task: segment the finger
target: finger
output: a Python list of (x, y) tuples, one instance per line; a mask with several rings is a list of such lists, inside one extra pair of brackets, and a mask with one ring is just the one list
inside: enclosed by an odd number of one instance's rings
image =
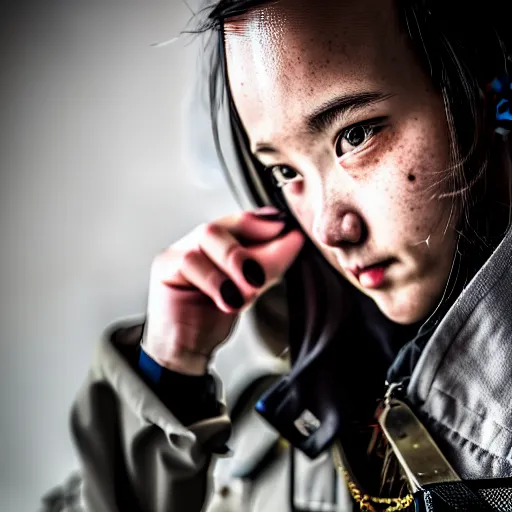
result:
[(247, 248), (243, 247), (235, 237), (230, 232), (216, 224), (209, 224), (205, 228), (203, 237), (199, 241), (199, 247), (206, 256), (234, 282), (246, 299), (250, 299), (254, 297), (254, 291), (264, 286), (266, 279), (265, 272), (261, 265), (249, 255)]
[(266, 244), (248, 249), (248, 254), (253, 256), (264, 268), (267, 275), (267, 285), (280, 279), (285, 272), (286, 272), (298, 255), (304, 244), (305, 238), (301, 231), (294, 229), (282, 237), (276, 239)]
[(295, 222), (294, 219), (281, 212), (275, 208), (267, 207), (255, 210), (242, 212), (223, 217), (212, 223), (200, 225), (188, 234), (173, 244), (170, 248), (172, 248), (185, 251), (192, 247), (197, 247), (200, 239), (204, 237), (204, 233), (210, 224), (214, 224), (230, 233), (238, 240), (241, 245), (247, 246), (265, 242), (277, 237), (290, 224)]
[(267, 241), (277, 236), (289, 221), (292, 220), (286, 213), (272, 207), (266, 207), (255, 210), (242, 212), (237, 214), (224, 217), (214, 223), (230, 232), (234, 237), (240, 240), (254, 243)]
[(181, 267), (180, 272), (184, 279), (193, 286), (209, 297), (214, 301), (218, 308), (226, 313), (231, 313), (236, 312), (245, 306), (247, 302), (253, 299), (255, 295), (252, 293), (248, 296), (244, 296), (237, 285), (220, 269), (216, 266), (206, 254), (199, 250), (190, 250), (183, 258), (183, 263)]
[(227, 225), (226, 228), (234, 237), (238, 239), (241, 244), (247, 246), (266, 242), (278, 236), (285, 227), (290, 222), (291, 218), (282, 212), (277, 214), (261, 215), (252, 211), (242, 212), (237, 223), (231, 226)]

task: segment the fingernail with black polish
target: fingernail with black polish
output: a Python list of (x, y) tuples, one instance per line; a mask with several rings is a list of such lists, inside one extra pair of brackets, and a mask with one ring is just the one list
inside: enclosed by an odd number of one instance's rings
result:
[(221, 284), (220, 290), (222, 298), (226, 304), (234, 309), (239, 309), (243, 306), (245, 302), (240, 292), (236, 286), (231, 280), (227, 279)]
[(296, 222), (290, 222), (286, 224), (282, 230), (277, 236), (276, 238), (280, 238), (283, 237), (293, 230), (298, 228), (298, 226)]
[(242, 268), (244, 277), (249, 284), (256, 287), (260, 287), (264, 284), (266, 279), (264, 271), (260, 264), (256, 261), (252, 259), (246, 259), (243, 264)]
[(278, 212), (280, 213), (262, 214), (254, 213), (255, 216), (260, 219), (270, 221), (286, 221), (289, 217), (289, 215), (285, 212)]

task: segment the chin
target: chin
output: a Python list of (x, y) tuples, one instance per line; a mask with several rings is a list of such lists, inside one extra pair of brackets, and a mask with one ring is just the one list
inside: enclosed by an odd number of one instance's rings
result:
[(427, 317), (433, 308), (433, 301), (425, 301), (425, 294), (395, 294), (390, 292), (377, 295), (372, 297), (375, 302), (383, 314), (393, 322), (403, 325), (408, 325), (416, 323)]
[(398, 324), (403, 325), (410, 325), (420, 321), (426, 315), (415, 314), (415, 312), (403, 311), (387, 311), (380, 308), (384, 315), (392, 321)]

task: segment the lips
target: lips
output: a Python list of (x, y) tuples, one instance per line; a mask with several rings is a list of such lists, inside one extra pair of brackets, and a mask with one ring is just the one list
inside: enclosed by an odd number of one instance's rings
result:
[(362, 267), (357, 266), (349, 269), (349, 271), (357, 278), (363, 288), (378, 288), (383, 284), (387, 268), (396, 260), (392, 258), (381, 261), (374, 264)]

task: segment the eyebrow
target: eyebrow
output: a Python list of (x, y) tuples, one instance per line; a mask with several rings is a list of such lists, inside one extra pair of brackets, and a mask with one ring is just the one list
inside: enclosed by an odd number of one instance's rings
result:
[[(338, 96), (324, 103), (314, 110), (306, 117), (305, 122), (308, 132), (314, 135), (324, 132), (336, 122), (341, 117), (345, 116), (350, 112), (362, 109), (374, 104), (385, 100), (391, 97), (391, 94), (385, 94), (381, 92), (363, 92), (354, 94)], [(271, 144), (264, 142), (260, 142), (255, 145), (254, 153), (276, 153), (277, 151)]]

